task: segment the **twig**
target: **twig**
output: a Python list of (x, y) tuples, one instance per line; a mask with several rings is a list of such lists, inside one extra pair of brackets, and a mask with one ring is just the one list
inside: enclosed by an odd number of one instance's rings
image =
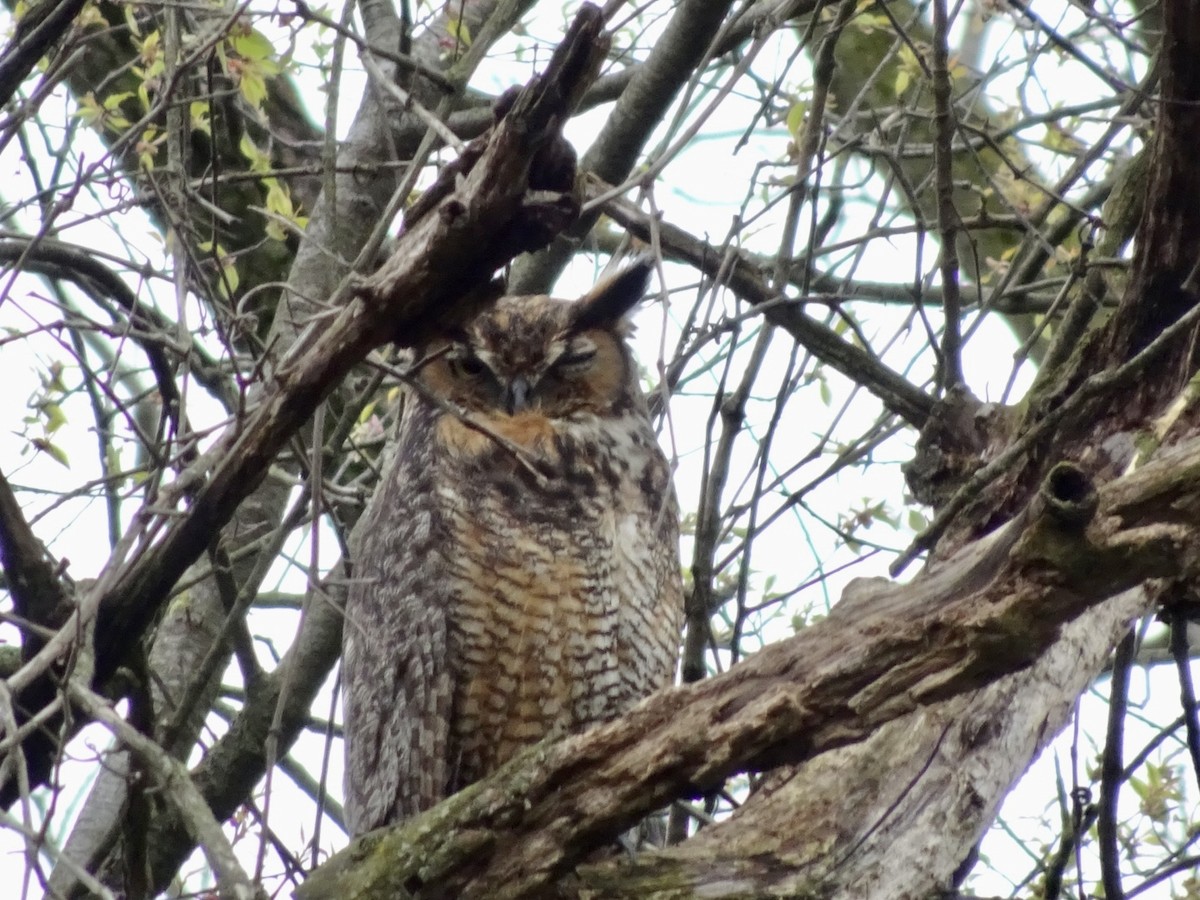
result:
[[(917, 428), (922, 427), (933, 411), (935, 400), (871, 354), (852, 344), (793, 304), (779, 304), (782, 295), (770, 289), (761, 277), (757, 260), (733, 247), (728, 250), (734, 264), (725, 263), (725, 256), (678, 226), (660, 220), (657, 224), (664, 257), (686, 262), (720, 283), (763, 313), (767, 319), (788, 333), (815, 356), (864, 387), (881, 400), (886, 407)], [(616, 198), (605, 203), (604, 212), (640, 239), (648, 240), (651, 230), (649, 218), (632, 203)], [(606, 186), (589, 177), (586, 190), (600, 194)]]
[(231, 845), (203, 798), (192, 782), (184, 765), (172, 757), (159, 745), (139, 732), (121, 718), (104, 699), (76, 682), (69, 685), (70, 697), (93, 719), (104, 723), (131, 751), (158, 780), (158, 786), (178, 810), (190, 834), (203, 850), (206, 859), (216, 876), (221, 896), (233, 900), (250, 900), (266, 896), (253, 886), (238, 861)]
[[(20, 744), (14, 744), (9, 750), (0, 766), (0, 781), (5, 780), (15, 775), (18, 786), (22, 819), (21, 831), (24, 836), (26, 863), (24, 877), (28, 879), (37, 866), (37, 838), (33, 836), (33, 827), (29, 773), (24, 750)], [(12, 695), (0, 684), (0, 724), (6, 733), (13, 734), (18, 729)]]
[(1124, 724), (1127, 711), (1127, 696), (1129, 676), (1137, 644), (1137, 628), (1131, 628), (1117, 647), (1111, 677), (1106, 741), (1102, 761), (1100, 792), (1097, 826), (1102, 881), (1106, 900), (1124, 900), (1120, 869), (1121, 857), (1117, 822), (1119, 790), (1123, 780), (1123, 746)]
[[(686, 625), (682, 665), (683, 683), (697, 682), (705, 676), (704, 653), (710, 640), (709, 618), (724, 599), (715, 596), (713, 562), (720, 539), (720, 503), (728, 480), (732, 453), (745, 418), (745, 408), (753, 382), (761, 368), (772, 330), (767, 326), (761, 329), (741, 381), (732, 393), (726, 393), (725, 387), (731, 371), (734, 355), (732, 351), (726, 354), (724, 367), (714, 394), (712, 409), (707, 422), (703, 466), (707, 476), (701, 486), (701, 494), (698, 501), (692, 564), (692, 589), (686, 600)], [(711, 433), (719, 416), (722, 423), (721, 434), (714, 443)]]
[(373, 85), (391, 95), (405, 108), (410, 110), (448, 146), (461, 153), (465, 145), (462, 141), (439, 116), (420, 103), (410, 92), (406, 91), (383, 73), (379, 65), (370, 53), (365, 53), (361, 58), (370, 76)]
[(938, 385), (945, 391), (963, 382), (961, 363), (961, 302), (957, 240), (959, 228), (958, 212), (954, 205), (953, 150), (954, 121), (948, 58), (948, 35), (950, 26), (946, 0), (933, 0), (933, 58), (932, 73), (935, 110), (934, 118), (935, 134), (934, 153), (938, 227), (940, 238), (940, 253), (939, 262), (944, 311), (943, 334), (938, 370)]
[[(54, 864), (65, 866), (85, 889), (89, 890), (91, 896), (100, 900), (115, 900), (114, 894), (71, 856), (56, 849), (51, 843), (43, 842), (40, 846), (41, 851), (46, 853)], [(0, 825), (20, 833), (28, 840), (39, 840), (41, 835), (27, 827), (4, 810), (0, 809)]]
[(1182, 598), (1176, 598), (1175, 605), (1171, 611), (1170, 628), (1170, 649), (1176, 665), (1179, 679), (1187, 746), (1195, 776), (1200, 779), (1200, 718), (1197, 714), (1196, 695), (1191, 673), (1191, 662), (1188, 635), (1189, 619), (1188, 615), (1189, 607)]
[(108, 305), (101, 302), (102, 298), (110, 299), (122, 311), (127, 334), (145, 353), (167, 412), (177, 433), (181, 430), (178, 420), (179, 400), (173, 372), (163, 351), (164, 346), (178, 357), (190, 360), (189, 373), (229, 410), (232, 402), (226, 391), (220, 365), (198, 341), (192, 341), (185, 345), (177, 343), (169, 321), (152, 305), (141, 302), (125, 282), (94, 253), (85, 248), (55, 239), (43, 237), (37, 240), (29, 238), (7, 238), (0, 241), (0, 262), (10, 263), (21, 270), (35, 272), (47, 278), (70, 281), (78, 286), (109, 315), (121, 322), (121, 317)]
[(361, 36), (351, 29), (332, 19), (315, 11), (303, 0), (291, 0), (301, 18), (316, 22), (355, 44), (364, 60), (374, 54), (393, 63), (402, 70), (418, 73), (445, 94), (455, 94), (459, 88), (440, 72), (425, 65), (408, 55), (382, 47)]
[(857, 8), (856, 0), (843, 0), (838, 9), (836, 19), (822, 39), (816, 54), (814, 65), (814, 85), (798, 147), (795, 181), (788, 193), (788, 208), (784, 221), (783, 233), (777, 253), (771, 280), (772, 287), (781, 293), (791, 268), (800, 212), (808, 196), (808, 183), (814, 172), (818, 153), (825, 131), (825, 114), (832, 80), (836, 70), (835, 48), (844, 28)]
[(1020, 12), (1045, 35), (1052, 44), (1066, 55), (1074, 59), (1107, 85), (1114, 93), (1118, 95), (1130, 90), (1130, 86), (1103, 69), (1086, 53), (1081, 48), (1079, 43), (1063, 37), (1051, 26), (1029, 7), (1027, 0), (1010, 0), (1012, 6)]
[[(224, 648), (232, 645), (238, 632), (246, 627), (246, 616), (256, 597), (256, 589), (260, 585), (304, 513), (308, 490), (303, 489), (296, 503), (272, 531), (260, 539), (261, 546), (254, 565), (240, 585), (228, 585), (237, 594), (232, 598), (221, 597), (226, 609), (226, 616), (205, 655), (197, 666), (186, 688), (176, 703), (171, 720), (161, 731), (160, 736), (163, 746), (174, 749), (176, 744), (185, 733), (186, 726), (207, 686), (223, 667), (227, 658)], [(214, 568), (214, 575), (218, 580), (218, 588), (224, 592), (226, 586), (219, 582), (224, 578), (218, 569)], [(257, 686), (252, 680), (246, 679), (246, 694), (252, 693)]]

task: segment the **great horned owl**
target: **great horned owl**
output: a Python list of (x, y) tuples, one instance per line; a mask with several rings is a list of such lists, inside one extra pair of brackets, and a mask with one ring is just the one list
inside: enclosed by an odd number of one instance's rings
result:
[(651, 268), (641, 260), (574, 303), (541, 296), (505, 297), (463, 331), (424, 348), (405, 404), (398, 443), (367, 511), (347, 605), (344, 647), (346, 821), (352, 835), (407, 818), (486, 775), (527, 745), (612, 718), (672, 679), (683, 613), (676, 508), (667, 461), (656, 442), (630, 350), (626, 315), (642, 296)]

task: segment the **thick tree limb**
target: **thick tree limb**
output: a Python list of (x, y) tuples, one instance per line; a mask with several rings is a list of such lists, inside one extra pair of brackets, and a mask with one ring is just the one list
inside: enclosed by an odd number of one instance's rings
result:
[[(736, 772), (790, 765), (864, 738), (888, 722), (1028, 666), (1058, 638), (1062, 625), (1103, 600), (1151, 578), (1195, 575), (1200, 569), (1200, 534), (1185, 524), (1200, 514), (1200, 439), (1196, 439), (1094, 495), (1086, 477), (1074, 466), (1057, 467), (1028, 511), (999, 532), (966, 548), (926, 577), (902, 587), (879, 579), (856, 582), (826, 620), (759, 653), (722, 676), (655, 695), (618, 721), (557, 744), (538, 747), (406, 826), (365, 835), (312, 876), (300, 897), (534, 896), (646, 814), (674, 799), (715, 787)], [(741, 895), (756, 895), (751, 881)], [(700, 878), (698, 863), (687, 878)]]
[[(71, 599), (59, 566), (33, 531), (7, 478), (0, 471), (0, 572), (22, 626), (20, 654), (23, 662), (32, 659), (44, 644), (44, 635), (65, 622), (71, 613)], [(58, 689), (55, 678), (42, 678), (14, 693), (17, 709), (23, 721), (52, 702)], [(17, 752), (46, 756), (55, 743), (55, 728), (46, 726), (31, 733)], [(8, 777), (11, 792), (15, 794), (29, 787), (9, 772)], [(21, 756), (26, 778), (30, 775), (27, 757)], [(16, 723), (4, 722), (5, 732)], [(57, 668), (55, 675), (62, 675), (62, 670)]]
[(597, 897), (692, 897), (702, 889), (710, 897), (819, 896), (824, 900), (918, 900), (951, 895), (952, 877), (973, 850), (1011, 786), (1037, 752), (1053, 738), (1074, 709), (1075, 700), (1100, 670), (1117, 635), (1146, 607), (1145, 593), (1135, 588), (1090, 609), (1064, 628), (1064, 637), (1032, 667), (1003, 678), (985, 688), (900, 716), (864, 740), (776, 773), (730, 819), (703, 830), (682, 846), (639, 858), (633, 867), (613, 862), (581, 868), (578, 878)]
[[(69, 597), (56, 566), (26, 520), (16, 496), (6, 477), (0, 472), (0, 567), (17, 615), (34, 625), (51, 628), (60, 625), (69, 612)], [(31, 656), (30, 647), (40, 646), (40, 642), (31, 632), (23, 637), (22, 644), (27, 656)]]
[(17, 24), (13, 37), (0, 55), (0, 106), (7, 104), (21, 84), (38, 62), (70, 27), (73, 21), (85, 4), (85, 0), (47, 0), (31, 7)]
[[(1195, 306), (1200, 292), (1195, 265), (1200, 246), (1195, 199), (1200, 193), (1200, 171), (1194, 161), (1195, 142), (1200, 132), (1200, 6), (1186, 2), (1163, 3), (1165, 27), (1162, 49), (1162, 99), (1158, 107), (1149, 191), (1138, 230), (1137, 248), (1130, 284), (1112, 320), (1106, 340), (1107, 359), (1124, 360), (1143, 348), (1166, 326), (1180, 318)], [(1180, 366), (1172, 374), (1180, 385), (1190, 377), (1195, 359), (1194, 336), (1179, 339)], [(1149, 386), (1138, 386), (1152, 401), (1156, 394)]]

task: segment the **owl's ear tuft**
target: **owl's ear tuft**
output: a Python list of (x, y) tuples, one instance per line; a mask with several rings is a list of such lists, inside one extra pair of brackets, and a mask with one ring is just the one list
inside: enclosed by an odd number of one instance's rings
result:
[(654, 264), (654, 257), (646, 254), (636, 258), (620, 272), (602, 281), (573, 305), (570, 316), (569, 331), (574, 334), (596, 327), (614, 327), (644, 296)]

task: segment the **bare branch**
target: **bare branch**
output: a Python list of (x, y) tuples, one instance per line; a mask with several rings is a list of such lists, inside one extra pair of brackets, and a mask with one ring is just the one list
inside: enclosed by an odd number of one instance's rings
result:
[(952, 147), (955, 125), (948, 47), (950, 23), (946, 0), (934, 0), (934, 34), (932, 72), (935, 107), (935, 158), (938, 225), (940, 236), (939, 262), (944, 314), (943, 335), (939, 365), (939, 384), (944, 391), (962, 383), (960, 318), (962, 304), (960, 295), (957, 241), (960, 226), (958, 212), (954, 204), (953, 165)]
[(185, 766), (122, 719), (102, 698), (76, 683), (72, 683), (69, 689), (72, 701), (77, 704), (92, 718), (106, 725), (120, 741), (130, 749), (157, 779), (157, 787), (164, 792), (184, 819), (191, 834), (204, 851), (207, 860), (217, 877), (218, 889), (223, 900), (250, 900), (266, 895), (253, 886), (238, 861), (229, 842), (205, 801), (193, 785)]
[(0, 54), (0, 106), (6, 105), (37, 63), (62, 36), (85, 5), (85, 0), (48, 0), (30, 8), (27, 14), (18, 22), (12, 39)]
[[(687, 262), (714, 279), (723, 278), (729, 289), (752, 305), (762, 307), (764, 316), (771, 322), (787, 332), (798, 342), (817, 357), (862, 384), (882, 400), (886, 407), (914, 425), (924, 425), (934, 407), (933, 399), (865, 351), (843, 339), (832, 330), (807, 315), (799, 302), (790, 302), (769, 287), (753, 261), (734, 250), (735, 264), (725, 271), (721, 255), (712, 246), (672, 223), (655, 222), (664, 251), (671, 258)], [(606, 213), (640, 239), (649, 241), (652, 225), (648, 216), (626, 200), (612, 199), (605, 204)], [(589, 193), (595, 195), (605, 192), (608, 186), (594, 183), (589, 179)]]

